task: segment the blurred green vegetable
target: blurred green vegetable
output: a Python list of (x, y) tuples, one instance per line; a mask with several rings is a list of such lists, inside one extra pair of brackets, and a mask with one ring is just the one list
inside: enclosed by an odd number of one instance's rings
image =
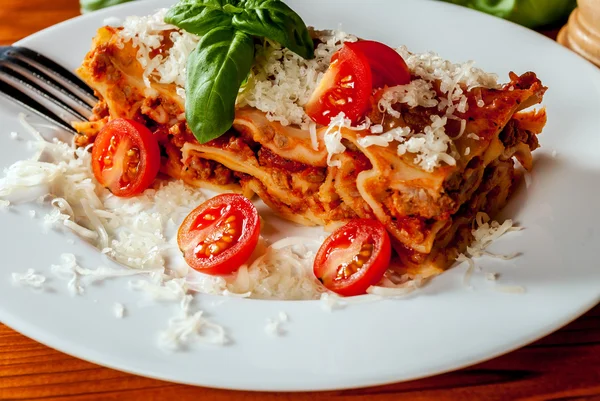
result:
[(98, 10), (106, 7), (113, 6), (119, 4), (128, 2), (133, 0), (80, 0), (80, 4), (81, 12), (84, 13)]
[(517, 23), (532, 28), (551, 24), (567, 18), (569, 14), (576, 6), (576, 0), (443, 0), (445, 1), (465, 6), (491, 14)]

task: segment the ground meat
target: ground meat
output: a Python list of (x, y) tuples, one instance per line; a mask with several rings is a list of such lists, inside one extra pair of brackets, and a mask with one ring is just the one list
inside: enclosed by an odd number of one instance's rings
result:
[(261, 166), (269, 168), (274, 179), (279, 185), (289, 189), (293, 188), (293, 182), (289, 173), (293, 173), (297, 176), (311, 183), (320, 183), (324, 182), (326, 175), (325, 169), (311, 166), (296, 161), (283, 158), (274, 153), (267, 148), (263, 147), (258, 152), (258, 161)]
[(414, 215), (421, 216), (427, 218), (441, 218), (453, 212), (455, 208), (455, 203), (453, 199), (445, 194), (440, 195), (436, 200), (424, 189), (419, 187), (412, 188), (408, 187), (401, 191), (389, 189), (387, 196), (384, 201), (385, 206), (389, 209), (391, 215), (397, 218)]
[(193, 155), (185, 162), (186, 174), (189, 174), (194, 179), (205, 181), (213, 182), (220, 185), (227, 185), (236, 182), (233, 171), (219, 163), (211, 160), (204, 159)]

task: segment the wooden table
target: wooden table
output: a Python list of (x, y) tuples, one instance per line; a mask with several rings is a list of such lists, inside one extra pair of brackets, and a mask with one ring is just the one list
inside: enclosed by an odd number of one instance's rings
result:
[[(31, 340), (0, 324), (0, 400), (96, 400), (148, 400), (171, 399), (180, 401), (189, 399), (210, 400), (257, 400), (266, 401), (280, 399), (292, 401), (324, 399), (361, 401), (404, 400), (567, 400), (600, 399), (600, 305), (584, 316), (561, 330), (523, 349), (467, 369), (417, 381), (357, 390), (296, 394), (239, 392), (201, 388), (174, 384), (140, 377), (97, 366), (63, 354)], [(77, 0), (1, 0), (0, 13), (0, 45), (9, 44), (31, 33), (79, 14)], [(550, 36), (556, 35), (556, 29), (543, 32)]]

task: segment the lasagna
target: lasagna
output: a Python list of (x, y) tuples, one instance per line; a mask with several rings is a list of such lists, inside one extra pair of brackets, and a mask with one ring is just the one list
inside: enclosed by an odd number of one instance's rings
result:
[(243, 193), (247, 197), (257, 196), (284, 218), (303, 225), (335, 226), (355, 218), (378, 219), (391, 235), (400, 271), (410, 277), (432, 277), (450, 266), (472, 241), (472, 230), (477, 213), (493, 215), (507, 203), (522, 169), (532, 169), (532, 151), (539, 147), (537, 138), (546, 122), (545, 109), (530, 109), (541, 102), (546, 89), (533, 72), (510, 73), (508, 83), (498, 84), (497, 77), (474, 67), (472, 62), (456, 65), (432, 53), (416, 54), (404, 48), (397, 49), (410, 69), (411, 83), (377, 90), (365, 120), (353, 125), (341, 112), (326, 126), (316, 124), (304, 113), (304, 107), (330, 63), (331, 57), (345, 43), (360, 39), (338, 31), (310, 31), (316, 44), (314, 60), (306, 60), (270, 41), (257, 45), (255, 63), (238, 96), (233, 128), (217, 139), (200, 145), (185, 121), (185, 62), (200, 38), (163, 22), (164, 10), (147, 17), (130, 17), (119, 27), (101, 27), (78, 73), (96, 91), (99, 101), (89, 122), (76, 124), (78, 145), (88, 145), (110, 119), (129, 118), (145, 124), (158, 138), (162, 154), (161, 172), (196, 187)]

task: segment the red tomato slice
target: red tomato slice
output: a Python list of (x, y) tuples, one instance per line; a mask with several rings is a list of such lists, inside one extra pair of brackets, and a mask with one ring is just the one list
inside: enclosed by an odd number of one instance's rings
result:
[(136, 121), (124, 119), (115, 119), (106, 124), (95, 139), (92, 151), (92, 167), (94, 175), (100, 184), (107, 188), (115, 195), (121, 197), (129, 197), (139, 194), (149, 187), (157, 176), (160, 166), (160, 151), (158, 143), (149, 129)]
[(355, 48), (361, 51), (368, 59), (372, 75), (372, 89), (382, 88), (385, 86), (391, 86), (404, 85), (410, 83), (411, 78), (410, 71), (404, 60), (396, 50), (382, 43), (368, 40), (354, 42)]
[(341, 112), (355, 124), (365, 113), (368, 107), (372, 89), (371, 69), (367, 57), (356, 47), (356, 43), (345, 43), (341, 49), (332, 56), (331, 64), (305, 107), (306, 114), (319, 124), (328, 125), (332, 117), (336, 116)]
[(389, 265), (391, 256), (391, 241), (385, 228), (378, 220), (364, 219), (355, 219), (334, 232), (328, 237), (320, 248), (315, 258), (314, 265), (314, 274), (328, 289), (344, 296), (351, 296), (364, 294), (369, 287), (380, 281)]
[(260, 231), (259, 216), (255, 206), (246, 198), (238, 194), (223, 194), (212, 198), (202, 204), (194, 210), (185, 218), (178, 231), (178, 245), (188, 265), (203, 273), (219, 275), (232, 273), (248, 260), (257, 245)]

